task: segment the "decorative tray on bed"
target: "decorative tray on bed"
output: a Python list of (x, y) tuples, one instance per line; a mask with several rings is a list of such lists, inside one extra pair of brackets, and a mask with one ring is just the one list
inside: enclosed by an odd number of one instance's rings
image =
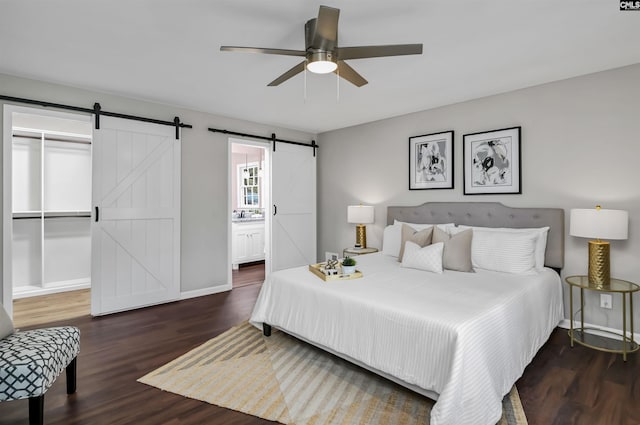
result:
[(314, 274), (320, 278), (325, 281), (342, 280), (350, 280), (360, 278), (363, 276), (362, 272), (357, 270), (353, 273), (349, 274), (343, 274), (339, 272), (336, 274), (326, 274), (325, 269), (326, 263), (321, 263), (309, 265), (309, 270)]

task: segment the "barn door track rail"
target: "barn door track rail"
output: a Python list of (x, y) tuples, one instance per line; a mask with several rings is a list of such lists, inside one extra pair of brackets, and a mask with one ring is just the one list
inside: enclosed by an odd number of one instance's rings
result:
[(182, 123), (179, 117), (175, 117), (172, 121), (167, 121), (150, 118), (112, 112), (103, 111), (100, 104), (96, 102), (92, 108), (86, 108), (49, 102), (23, 98), (8, 96), (4, 95), (0, 95), (0, 100), (4, 100), (12, 102), (35, 105), (79, 112), (95, 115), (95, 128), (100, 130), (100, 116), (107, 116), (145, 122), (163, 125), (175, 126), (176, 139), (179, 139), (180, 135), (180, 128), (192, 128), (192, 125)]
[(316, 150), (319, 146), (315, 142), (315, 140), (312, 140), (311, 143), (307, 143), (292, 141), (276, 138), (276, 134), (272, 132), (271, 137), (269, 137), (249, 134), (245, 133), (230, 131), (224, 129), (208, 128), (209, 131), (238, 136), (270, 141), (273, 142), (273, 151), (276, 151), (276, 142), (291, 144), (301, 146), (311, 147), (313, 150), (313, 156), (316, 157)]

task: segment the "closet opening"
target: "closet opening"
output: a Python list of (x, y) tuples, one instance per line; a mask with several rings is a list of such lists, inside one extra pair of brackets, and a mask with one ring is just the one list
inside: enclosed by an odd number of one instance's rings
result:
[(4, 115), (3, 188), (3, 305), (12, 311), (16, 326), (29, 326), (90, 314), (91, 260), (92, 120), (90, 116), (5, 105)]
[(230, 138), (230, 147), (229, 176), (230, 186), (229, 216), (230, 220), (230, 236), (231, 280), (232, 288), (264, 282), (265, 277), (266, 263), (268, 259), (267, 251), (268, 241), (267, 222), (269, 211), (269, 180), (267, 158), (269, 144)]

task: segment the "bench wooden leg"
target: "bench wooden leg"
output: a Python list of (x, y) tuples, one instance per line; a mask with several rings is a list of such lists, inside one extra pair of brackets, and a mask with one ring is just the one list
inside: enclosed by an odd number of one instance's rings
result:
[(43, 425), (44, 421), (44, 395), (33, 397), (29, 398), (29, 425)]
[(77, 360), (76, 356), (69, 364), (66, 368), (66, 374), (67, 394), (72, 394), (76, 392), (76, 380)]

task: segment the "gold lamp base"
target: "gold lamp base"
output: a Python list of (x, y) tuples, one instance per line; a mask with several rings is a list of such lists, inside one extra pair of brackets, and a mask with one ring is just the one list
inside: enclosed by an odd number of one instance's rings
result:
[(356, 243), (355, 247), (364, 248), (366, 248), (366, 226), (362, 224), (358, 224), (357, 226), (356, 224)]
[(609, 287), (610, 283), (610, 246), (609, 242), (598, 240), (591, 240), (589, 243), (589, 256), (588, 275), (589, 283), (599, 288)]

